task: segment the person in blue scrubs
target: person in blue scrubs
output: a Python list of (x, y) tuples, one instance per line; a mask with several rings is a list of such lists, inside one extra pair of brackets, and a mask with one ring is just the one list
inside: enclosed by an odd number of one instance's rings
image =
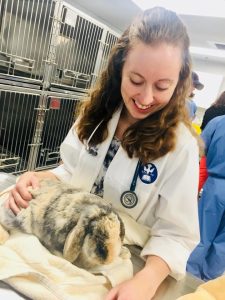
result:
[(201, 198), (199, 202), (199, 217), (201, 240), (197, 247), (195, 248), (190, 257), (187, 264), (187, 271), (206, 281), (217, 277), (221, 275), (225, 272), (225, 116), (219, 116), (210, 121), (202, 132), (202, 137), (205, 143), (206, 149), (206, 154), (208, 173), (209, 175), (203, 187), (203, 190)]
[(192, 121), (194, 120), (196, 116), (197, 106), (193, 99), (195, 95), (194, 92), (195, 89), (200, 90), (201, 90), (205, 87), (204, 86), (199, 80), (199, 77), (197, 73), (192, 71), (192, 83), (190, 89), (190, 93), (189, 98), (188, 98), (186, 103), (189, 116)]

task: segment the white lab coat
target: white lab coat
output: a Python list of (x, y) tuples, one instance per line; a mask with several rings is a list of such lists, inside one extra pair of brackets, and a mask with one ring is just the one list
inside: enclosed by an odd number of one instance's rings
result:
[[(199, 231), (197, 207), (198, 165), (198, 159), (199, 155), (197, 143), (185, 125), (181, 124), (178, 128), (176, 149), (163, 157), (151, 162), (156, 166), (158, 173), (157, 179), (152, 183), (148, 184), (144, 183), (138, 178), (135, 191), (138, 196), (138, 204), (133, 208), (125, 208), (120, 201), (120, 197), (123, 192), (130, 189), (130, 185), (139, 159), (135, 158), (130, 159), (124, 149), (120, 146), (107, 171), (104, 180), (104, 198), (110, 200), (117, 209), (124, 211), (130, 215), (139, 222), (146, 225), (151, 228), (151, 237), (141, 252), (141, 256), (152, 255), (157, 255), (166, 261), (171, 270), (171, 275), (177, 279), (181, 278), (185, 273), (187, 259), (192, 251), (199, 241)], [(94, 156), (90, 155), (78, 138), (74, 129), (71, 129), (61, 146), (61, 157), (64, 164), (51, 171), (60, 179), (72, 183), (75, 187), (90, 191), (97, 177), (116, 129), (121, 109), (115, 113), (108, 126), (109, 133), (107, 138), (102, 144), (98, 145), (98, 155)]]

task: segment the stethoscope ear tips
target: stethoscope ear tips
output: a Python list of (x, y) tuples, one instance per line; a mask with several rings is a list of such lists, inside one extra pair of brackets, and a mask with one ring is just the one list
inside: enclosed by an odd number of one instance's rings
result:
[(102, 123), (105, 120), (103, 119), (96, 127), (93, 131), (92, 133), (88, 139), (85, 146), (85, 150), (91, 155), (93, 156), (97, 156), (98, 152), (97, 151), (97, 147), (95, 146), (90, 147), (89, 145), (90, 141), (92, 138), (94, 134), (99, 127)]
[(98, 154), (97, 147), (93, 147), (95, 146), (91, 147), (87, 145), (86, 144), (85, 148), (88, 153), (93, 156), (97, 156)]
[(97, 151), (94, 147), (90, 147), (88, 151), (89, 154), (93, 156), (97, 156), (98, 152)]

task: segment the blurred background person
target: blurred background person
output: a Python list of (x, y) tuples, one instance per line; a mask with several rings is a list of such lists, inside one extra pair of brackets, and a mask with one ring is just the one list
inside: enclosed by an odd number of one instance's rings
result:
[(192, 84), (190, 88), (190, 92), (189, 99), (188, 97), (186, 104), (187, 102), (187, 107), (189, 115), (192, 121), (195, 119), (197, 108), (197, 106), (193, 99), (195, 95), (194, 92), (195, 89), (200, 90), (201, 90), (205, 87), (204, 86), (199, 80), (199, 77), (196, 72), (192, 72)]
[(202, 132), (202, 137), (205, 143), (205, 149), (206, 161), (208, 172), (208, 177), (204, 185), (201, 197), (199, 203), (199, 219), (201, 240), (197, 247), (195, 248), (190, 257), (187, 264), (187, 271), (206, 281), (217, 277), (221, 275), (225, 272), (225, 116), (220, 116), (211, 120)]
[[(203, 130), (205, 128), (209, 121), (218, 116), (225, 115), (225, 91), (223, 91), (213, 104), (208, 108), (205, 112), (200, 130)], [(200, 161), (200, 169), (199, 188), (199, 192), (200, 192), (208, 176), (206, 161), (206, 157), (204, 156), (203, 156)]]
[(203, 130), (210, 120), (218, 116), (225, 115), (225, 91), (223, 91), (213, 104), (207, 109), (206, 110), (204, 114), (201, 126), (201, 130)]

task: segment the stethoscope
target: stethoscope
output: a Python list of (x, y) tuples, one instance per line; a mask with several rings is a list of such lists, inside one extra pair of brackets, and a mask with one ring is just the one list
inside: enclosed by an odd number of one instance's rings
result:
[(135, 192), (137, 181), (138, 176), (140, 167), (141, 167), (141, 163), (140, 160), (139, 160), (136, 167), (130, 187), (131, 188), (127, 191), (123, 192), (120, 198), (121, 203), (124, 207), (128, 208), (132, 208), (136, 206), (138, 202), (138, 197), (136, 193)]
[[(138, 197), (136, 193), (135, 192), (138, 176), (140, 167), (141, 167), (141, 163), (140, 160), (139, 160), (136, 167), (130, 187), (131, 188), (127, 191), (123, 192), (120, 198), (120, 201), (123, 206), (127, 208), (132, 208), (136, 206), (138, 202)], [(85, 144), (85, 149), (89, 154), (93, 156), (97, 156), (98, 154), (97, 148), (94, 146), (90, 146), (90, 142), (93, 136), (101, 124), (102, 124), (103, 120), (96, 126), (92, 133)]]
[(93, 131), (85, 144), (85, 149), (89, 154), (93, 156), (97, 156), (98, 152), (96, 147), (94, 146), (90, 146), (90, 142), (93, 136), (97, 130), (104, 120), (101, 120), (101, 121), (96, 127)]

